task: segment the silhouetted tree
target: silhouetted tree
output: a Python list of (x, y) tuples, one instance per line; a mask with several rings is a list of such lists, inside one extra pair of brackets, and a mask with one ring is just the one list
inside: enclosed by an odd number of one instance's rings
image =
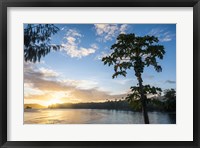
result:
[(111, 46), (111, 49), (112, 53), (108, 56), (102, 58), (104, 65), (108, 64), (108, 66), (114, 65), (114, 70), (115, 72), (112, 77), (114, 78), (118, 76), (118, 75), (122, 75), (126, 78), (127, 70), (129, 69), (133, 69), (137, 78), (138, 82), (138, 86), (132, 87), (131, 86), (132, 94), (127, 95), (127, 99), (130, 101), (140, 100), (140, 101), (142, 108), (144, 119), (145, 124), (149, 124), (149, 120), (146, 107), (146, 98), (147, 100), (146, 94), (149, 93), (155, 94), (159, 91), (161, 91), (161, 89), (160, 88), (152, 87), (149, 85), (144, 86), (143, 84), (142, 75), (145, 66), (153, 66), (154, 68), (157, 72), (161, 72), (162, 70), (161, 66), (158, 64), (157, 59), (163, 59), (163, 55), (165, 54), (164, 46), (156, 44), (159, 41), (157, 37), (151, 36), (145, 36), (143, 37), (135, 36), (135, 34), (120, 34), (117, 38), (117, 39), (116, 43)]
[(36, 61), (40, 61), (41, 57), (46, 55), (52, 50), (56, 50), (60, 49), (61, 45), (50, 44), (51, 38), (52, 35), (56, 34), (59, 30), (59, 28), (52, 24), (29, 24), (25, 27), (24, 32), (24, 57), (25, 61), (36, 62)]

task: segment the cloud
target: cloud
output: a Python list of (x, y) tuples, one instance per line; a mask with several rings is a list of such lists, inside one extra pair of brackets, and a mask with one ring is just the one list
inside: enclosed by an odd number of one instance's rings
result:
[(119, 31), (120, 29), (120, 34), (125, 34), (128, 27), (128, 25), (127, 24), (123, 24), (122, 26), (121, 24)]
[(147, 74), (144, 74), (144, 78), (150, 79), (151, 80), (155, 78), (155, 76)]
[(82, 37), (82, 36), (77, 30), (73, 29), (69, 29), (66, 34), (66, 36), (80, 37)]
[(95, 60), (102, 60), (102, 58), (110, 55), (112, 53), (108, 53), (103, 51), (104, 52), (102, 52), (95, 57)]
[(96, 45), (98, 44), (91, 44), (91, 47), (94, 49), (98, 49), (100, 48)]
[(155, 29), (153, 29), (147, 34), (158, 37), (160, 42), (168, 42), (175, 38), (175, 34), (173, 34), (165, 29), (153, 28)]
[(113, 37), (115, 37), (118, 30), (118, 26), (115, 24), (95, 24), (95, 27), (97, 35), (103, 36), (105, 41), (110, 40), (112, 40)]
[(87, 90), (88, 89), (96, 88), (98, 84), (98, 83), (94, 81), (84, 80), (77, 80), (66, 79), (62, 80), (59, 82), (64, 83), (68, 86), (74, 86), (75, 88)]
[(51, 69), (49, 69), (42, 67), (43, 68), (39, 68), (39, 70), (44, 76), (45, 77), (55, 77), (59, 76), (59, 74)]
[[(51, 102), (50, 100), (54, 99), (61, 100), (67, 102), (82, 102), (101, 101), (105, 101), (106, 99), (113, 100), (117, 98), (118, 99), (122, 98), (125, 94), (117, 95), (113, 95), (112, 96), (110, 92), (100, 90), (100, 88), (98, 88), (98, 83), (94, 81), (82, 80), (74, 80), (61, 78), (60, 75), (58, 75), (51, 70), (45, 69), (41, 70), (41, 68), (38, 69), (35, 65), (31, 64), (25, 64), (24, 67), (24, 94), (25, 102), (29, 100), (38, 100), (40, 103), (42, 100), (44, 105), (47, 101)], [(46, 78), (52, 77), (52, 73), (54, 78), (56, 79), (48, 79)]]
[(176, 81), (168, 80), (166, 80), (165, 83), (174, 84), (176, 83)]
[(125, 31), (127, 30), (128, 26), (127, 24), (118, 25), (116, 24), (94, 24), (96, 32), (96, 34), (101, 38), (98, 38), (99, 41), (103, 41), (105, 42), (111, 40), (118, 35), (118, 34), (123, 33), (125, 34), (126, 32)]
[(95, 53), (96, 49), (98, 49), (98, 46), (95, 44), (90, 45), (90, 47), (89, 48), (83, 47), (81, 47), (79, 46), (81, 41), (81, 37), (83, 37), (83, 35), (82, 35), (77, 31), (73, 29), (69, 29), (67, 32), (65, 38), (64, 36), (65, 41), (66, 42), (62, 44), (63, 48), (62, 50), (68, 55), (73, 58), (81, 58), (89, 55)]
[(130, 83), (134, 81), (134, 79), (120, 79), (122, 80), (119, 79), (114, 81), (116, 82), (115, 83), (122, 85), (127, 85), (125, 84)]
[[(37, 75), (38, 77), (42, 77), (48, 79), (52, 79), (57, 78), (60, 74), (49, 68), (42, 67), (38, 68), (35, 66), (37, 65), (30, 62), (24, 62), (24, 75), (32, 75), (32, 73), (38, 74)], [(45, 63), (44, 65), (46, 65)]]

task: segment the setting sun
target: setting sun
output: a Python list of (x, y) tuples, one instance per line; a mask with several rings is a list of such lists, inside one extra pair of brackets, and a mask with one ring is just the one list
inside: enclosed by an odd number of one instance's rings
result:
[(54, 104), (56, 104), (63, 103), (58, 99), (52, 99), (48, 101), (46, 105), (47, 106)]

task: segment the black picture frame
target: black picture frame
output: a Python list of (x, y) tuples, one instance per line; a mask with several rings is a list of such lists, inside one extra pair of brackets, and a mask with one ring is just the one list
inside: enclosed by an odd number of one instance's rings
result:
[[(200, 95), (199, 87), (200, 83), (199, 77), (200, 73), (200, 24), (200, 0), (1, 0), (0, 3), (0, 42), (0, 146), (6, 148), (37, 147), (72, 147), (76, 148), (81, 147), (88, 147), (92, 148), (103, 147), (107, 148), (116, 147), (138, 147), (143, 148), (152, 147), (159, 148), (157, 147), (176, 148), (195, 148), (200, 147), (200, 127), (199, 129), (200, 121), (200, 103), (199, 99)], [(7, 7), (193, 7), (193, 89), (193, 126), (193, 141), (126, 141), (119, 141), (115, 142), (111, 141), (54, 141), (7, 141), (7, 59)]]

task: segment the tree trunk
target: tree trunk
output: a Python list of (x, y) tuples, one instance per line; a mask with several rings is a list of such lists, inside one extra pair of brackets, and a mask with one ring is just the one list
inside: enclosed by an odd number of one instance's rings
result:
[(144, 119), (144, 123), (147, 124), (149, 124), (149, 119), (147, 111), (146, 102), (146, 96), (144, 95), (142, 81), (141, 75), (139, 75), (138, 78), (139, 84), (141, 95), (142, 110)]
[(143, 112), (144, 122), (145, 124), (149, 124), (149, 119), (147, 111), (146, 102), (146, 98), (145, 96), (142, 102), (142, 108)]

